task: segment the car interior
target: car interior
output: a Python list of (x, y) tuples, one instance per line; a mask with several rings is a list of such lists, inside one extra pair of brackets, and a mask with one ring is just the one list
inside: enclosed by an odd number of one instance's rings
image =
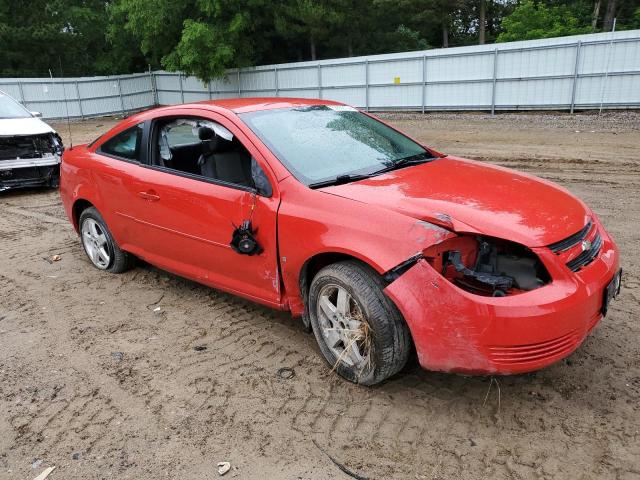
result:
[(190, 120), (178, 121), (172, 119), (156, 125), (152, 135), (152, 162), (156, 165), (185, 173), (244, 187), (255, 188), (260, 194), (271, 195), (271, 189), (263, 171), (249, 152), (236, 137), (224, 129), (232, 139), (228, 140), (212, 129), (212, 122), (201, 122)]

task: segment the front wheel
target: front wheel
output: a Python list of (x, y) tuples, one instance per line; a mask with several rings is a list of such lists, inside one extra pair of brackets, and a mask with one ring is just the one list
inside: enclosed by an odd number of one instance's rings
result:
[(327, 266), (318, 272), (311, 284), (309, 296), (309, 314), (313, 330), (321, 352), (331, 367), (349, 381), (364, 385), (374, 385), (390, 377), (402, 369), (408, 359), (411, 348), (409, 331), (399, 311), (393, 303), (383, 292), (384, 282), (374, 271), (365, 265), (355, 261), (346, 261)]

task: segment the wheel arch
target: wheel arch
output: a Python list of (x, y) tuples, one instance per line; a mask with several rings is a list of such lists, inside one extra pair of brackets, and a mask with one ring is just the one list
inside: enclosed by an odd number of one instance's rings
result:
[(310, 327), (307, 308), (309, 291), (312, 280), (319, 271), (326, 266), (343, 261), (354, 260), (366, 266), (379, 275), (384, 273), (381, 267), (374, 262), (357, 253), (336, 248), (316, 253), (305, 260), (297, 273), (298, 292), (293, 297), (289, 295), (289, 308), (294, 317), (301, 316), (306, 328)]
[(381, 274), (380, 268), (372, 261), (354, 253), (336, 250), (317, 253), (310, 257), (303, 263), (298, 276), (300, 288), (303, 297), (306, 302), (309, 287), (314, 277), (320, 270), (326, 266), (343, 261), (353, 260), (363, 264), (370, 268), (377, 273)]
[(75, 230), (79, 232), (79, 222), (80, 216), (85, 209), (96, 206), (88, 200), (84, 198), (77, 198), (74, 202), (72, 206), (72, 219)]

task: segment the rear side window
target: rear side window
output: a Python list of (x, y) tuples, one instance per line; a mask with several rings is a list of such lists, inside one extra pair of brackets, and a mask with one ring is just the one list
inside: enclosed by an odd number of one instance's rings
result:
[(118, 134), (114, 137), (104, 143), (99, 149), (101, 153), (129, 160), (140, 161), (140, 157), (141, 143), (143, 131), (143, 124), (139, 124)]

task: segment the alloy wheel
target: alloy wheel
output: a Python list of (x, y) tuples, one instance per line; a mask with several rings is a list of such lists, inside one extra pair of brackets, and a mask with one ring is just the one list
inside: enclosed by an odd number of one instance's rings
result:
[(319, 321), (321, 334), (327, 346), (336, 357), (336, 364), (342, 361), (350, 366), (363, 370), (369, 365), (371, 352), (371, 333), (369, 325), (364, 317), (362, 309), (350, 293), (344, 287), (334, 284), (324, 285), (320, 292), (317, 303), (317, 314)]
[(88, 218), (82, 223), (81, 234), (83, 245), (87, 254), (94, 265), (100, 269), (106, 270), (109, 266), (111, 258), (108, 240), (104, 231), (100, 224), (92, 218)]

